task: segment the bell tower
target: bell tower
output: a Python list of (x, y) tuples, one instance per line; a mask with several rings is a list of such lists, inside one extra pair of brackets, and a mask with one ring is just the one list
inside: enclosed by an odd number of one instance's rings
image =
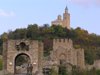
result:
[(68, 13), (68, 7), (66, 5), (65, 12), (66, 13)]
[(66, 28), (70, 29), (70, 14), (68, 12), (68, 7), (66, 5), (65, 12), (63, 15), (63, 27), (68, 27)]

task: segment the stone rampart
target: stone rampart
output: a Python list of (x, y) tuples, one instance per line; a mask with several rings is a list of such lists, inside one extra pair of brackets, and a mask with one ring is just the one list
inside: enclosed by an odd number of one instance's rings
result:
[(73, 41), (70, 39), (54, 39), (53, 42), (53, 50), (55, 50), (60, 46), (62, 46), (64, 48), (72, 48), (73, 46)]
[(85, 68), (86, 70), (90, 70), (94, 67), (96, 69), (100, 69), (100, 60), (95, 60), (93, 65), (86, 65)]

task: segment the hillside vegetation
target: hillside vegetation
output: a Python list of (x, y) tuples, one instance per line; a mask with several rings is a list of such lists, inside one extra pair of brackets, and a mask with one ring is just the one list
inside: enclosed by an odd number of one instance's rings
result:
[(34, 25), (28, 25), (28, 27), (26, 28), (17, 29), (14, 31), (10, 31), (7, 33), (4, 32), (1, 36), (0, 41), (0, 54), (2, 54), (2, 47), (3, 41), (7, 41), (9, 39), (15, 39), (13, 40), (21, 39), (36, 40), (43, 41), (44, 43), (44, 50), (48, 52), (51, 50), (53, 50), (52, 44), (52, 40), (55, 39), (59, 39), (64, 38), (64, 39), (68, 38), (66, 39), (71, 39), (73, 40), (74, 48), (78, 49), (79, 48), (83, 48), (85, 51), (85, 60), (86, 64), (93, 64), (93, 61), (97, 59), (100, 59), (100, 36), (92, 33), (93, 34), (89, 34), (87, 30), (82, 29), (79, 27), (75, 28), (77, 29), (72, 29), (70, 30), (66, 28), (64, 28), (59, 25), (60, 26), (52, 25), (50, 28), (48, 24), (43, 24), (45, 25), (40, 27), (36, 24), (32, 24)]

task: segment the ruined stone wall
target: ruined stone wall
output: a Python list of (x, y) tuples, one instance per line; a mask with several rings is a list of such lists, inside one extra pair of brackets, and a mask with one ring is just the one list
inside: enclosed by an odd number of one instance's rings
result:
[(3, 70), (7, 70), (7, 44), (8, 46), (7, 42), (3, 42)]
[(100, 69), (100, 60), (95, 60), (93, 65), (96, 69)]
[(100, 69), (100, 60), (95, 60), (93, 65), (85, 65), (85, 69), (87, 70), (91, 70), (93, 67), (97, 69)]

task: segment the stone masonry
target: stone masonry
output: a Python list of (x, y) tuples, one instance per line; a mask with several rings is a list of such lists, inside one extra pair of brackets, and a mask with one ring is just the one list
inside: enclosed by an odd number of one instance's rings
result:
[[(42, 62), (43, 58), (42, 59), (43, 55), (43, 43), (42, 42), (38, 42), (37, 40), (32, 41), (34, 40), (26, 40), (22, 39), (24, 40), (8, 40), (8, 41), (3, 43), (3, 70), (7, 70), (9, 73), (14, 74), (15, 72), (15, 60), (17, 56), (21, 54), (25, 54), (29, 56), (31, 60), (31, 64), (36, 63), (36, 65), (33, 65), (33, 69), (32, 73), (34, 74), (36, 72), (41, 72), (42, 70), (41, 71), (42, 65), (41, 66)], [(24, 44), (25, 47), (21, 46), (21, 44)]]
[(73, 65), (81, 69), (84, 69), (85, 65), (84, 64), (84, 49), (74, 49), (73, 46), (73, 42), (70, 38), (69, 40), (67, 39), (57, 39), (55, 40), (54, 38), (53, 43), (53, 51), (50, 52), (50, 56), (49, 56), (45, 58), (44, 59), (43, 65), (44, 67), (43, 68), (47, 67), (45, 68), (50, 68), (54, 67), (56, 72), (58, 72), (58, 70), (59, 70), (57, 66), (63, 64), (67, 67), (68, 71), (71, 71), (71, 68), (68, 64), (68, 63)]
[(77, 66), (81, 68), (84, 68), (84, 49), (74, 49), (73, 46), (73, 41), (71, 39), (67, 40), (69, 39), (64, 39), (58, 40), (60, 39), (55, 40), (54, 38), (53, 43), (53, 51), (51, 53), (51, 59), (53, 60), (57, 59), (58, 61), (65, 60), (66, 60), (67, 63), (70, 63)]
[[(37, 40), (27, 40), (21, 39), (23, 40), (8, 40), (8, 41), (3, 43), (3, 70), (7, 70), (9, 73), (14, 74), (16, 69), (15, 68), (15, 61), (17, 57), (17, 56), (22, 54), (23, 56), (23, 54), (29, 56), (31, 61), (29, 62), (33, 65), (33, 69), (32, 73), (34, 74), (38, 72), (38, 73), (42, 73), (42, 68), (55, 68), (55, 71), (58, 72), (59, 70), (58, 65), (65, 64), (65, 66), (69, 66), (65, 63), (69, 63), (73, 65), (74, 65), (83, 69), (84, 67), (84, 49), (74, 49), (73, 46), (73, 42), (70, 38), (69, 40), (67, 39), (59, 39), (61, 40), (57, 39), (55, 40), (54, 38), (53, 43), (53, 51), (50, 52), (50, 56), (46, 57), (43, 57), (43, 47), (44, 47), (42, 42), (38, 42)], [(35, 65), (32, 63), (36, 63)], [(67, 69), (69, 69), (68, 67)]]

